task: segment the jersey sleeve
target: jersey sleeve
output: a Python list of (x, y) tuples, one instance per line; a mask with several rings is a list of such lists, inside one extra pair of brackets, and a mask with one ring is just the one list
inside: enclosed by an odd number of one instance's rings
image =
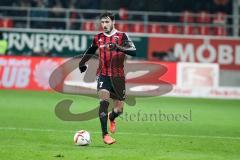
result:
[(85, 51), (85, 54), (95, 54), (96, 51), (98, 47), (97, 42), (98, 36), (94, 36), (92, 43), (89, 48)]
[(131, 39), (130, 38), (127, 34), (128, 33), (123, 33), (122, 42), (121, 46), (126, 47), (130, 47), (135, 48), (135, 46)]
[(90, 46), (84, 53), (84, 54), (79, 64), (79, 66), (84, 65), (95, 53), (98, 47), (97, 42), (98, 36), (94, 36), (94, 38), (91, 45)]

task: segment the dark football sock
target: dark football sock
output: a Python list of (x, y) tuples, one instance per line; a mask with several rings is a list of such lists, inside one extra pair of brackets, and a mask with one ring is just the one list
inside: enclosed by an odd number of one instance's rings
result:
[(109, 119), (112, 121), (116, 120), (114, 119), (116, 118), (123, 113), (121, 112), (116, 112), (115, 113), (114, 108), (111, 113), (109, 115)]
[(109, 102), (105, 100), (104, 100), (100, 102), (99, 113), (99, 117), (101, 125), (102, 132), (103, 136), (107, 134), (108, 134), (107, 127), (108, 114), (108, 110)]

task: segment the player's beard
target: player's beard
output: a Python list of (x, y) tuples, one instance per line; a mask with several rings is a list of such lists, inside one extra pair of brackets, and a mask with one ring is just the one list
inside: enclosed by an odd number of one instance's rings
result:
[(113, 25), (109, 27), (109, 30), (106, 30), (105, 33), (110, 34), (113, 29)]

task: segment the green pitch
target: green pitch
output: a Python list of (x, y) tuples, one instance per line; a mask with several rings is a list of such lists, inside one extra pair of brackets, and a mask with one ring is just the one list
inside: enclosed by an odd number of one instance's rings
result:
[[(55, 106), (60, 100), (68, 98), (74, 100), (71, 110), (74, 113), (85, 112), (98, 105), (98, 100), (89, 97), (65, 95), (56, 93), (25, 91), (6, 91), (0, 90), (0, 160), (56, 160), (61, 159), (66, 160), (95, 159), (123, 160), (134, 159), (138, 160), (142, 159), (175, 160), (240, 160), (240, 100), (234, 100), (203, 99), (171, 98), (160, 97), (156, 98), (137, 98), (137, 103), (135, 107), (125, 106), (125, 113), (118, 120), (118, 131), (113, 137), (117, 139), (117, 143), (111, 146), (103, 144), (101, 137), (99, 119), (82, 122), (76, 122), (62, 121), (55, 116), (54, 110)], [(83, 147), (73, 145), (73, 134), (80, 129), (85, 129), (91, 133), (92, 142), (90, 146)]]

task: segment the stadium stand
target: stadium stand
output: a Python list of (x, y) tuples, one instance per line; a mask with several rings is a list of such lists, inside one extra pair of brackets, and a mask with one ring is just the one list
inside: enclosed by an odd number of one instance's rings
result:
[(30, 1), (24, 0), (9, 0), (11, 1), (2, 0), (0, 3), (0, 27), (5, 28), (13, 27), (20, 28), (35, 28), (58, 29), (78, 30), (95, 31), (99, 30), (99, 26), (96, 26), (97, 22), (92, 19), (97, 19), (98, 14), (108, 9), (114, 10), (117, 16), (116, 25), (120, 30), (129, 32), (146, 33), (182, 34), (207, 35), (232, 35), (233, 29), (232, 0), (212, 0), (208, 1), (200, 0), (196, 1), (192, 0), (183, 0), (179, 1), (167, 0), (155, 0), (151, 1), (143, 0), (139, 1), (133, 0), (126, 1), (114, 0), (110, 3), (105, 0), (90, 1), (76, 0), (70, 0), (68, 4), (63, 0), (34, 0)]

